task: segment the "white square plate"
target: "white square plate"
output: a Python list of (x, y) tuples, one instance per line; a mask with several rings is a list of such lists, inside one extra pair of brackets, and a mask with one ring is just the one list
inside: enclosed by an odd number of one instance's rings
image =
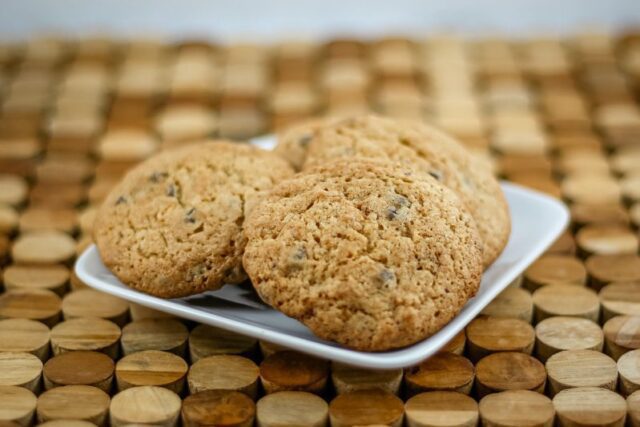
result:
[[(320, 357), (369, 368), (387, 369), (411, 366), (434, 354), (457, 334), (487, 305), (538, 257), (554, 241), (567, 225), (569, 216), (567, 209), (560, 201), (537, 192), (509, 183), (501, 183), (511, 211), (512, 230), (508, 244), (502, 254), (484, 273), (479, 291), (452, 321), (434, 335), (409, 347), (385, 352), (363, 352), (351, 350), (318, 338), (301, 323), (280, 313), (264, 304), (250, 287), (228, 285), (219, 290), (179, 299), (165, 300), (136, 291), (122, 284), (104, 265), (95, 246), (91, 246), (78, 258), (75, 269), (79, 278), (88, 285), (103, 292), (161, 311), (257, 338)], [(273, 148), (274, 138), (264, 137), (251, 142), (266, 149)]]

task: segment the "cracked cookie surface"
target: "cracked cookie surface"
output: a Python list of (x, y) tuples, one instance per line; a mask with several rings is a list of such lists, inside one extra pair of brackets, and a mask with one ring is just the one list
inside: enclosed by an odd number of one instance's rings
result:
[(503, 250), (509, 238), (511, 227), (509, 210), (501, 188), (488, 166), (473, 156), (458, 142), (437, 129), (418, 122), (402, 121), (370, 115), (347, 119), (335, 124), (317, 130), (309, 146), (303, 170), (320, 164), (345, 157), (360, 157), (389, 160), (404, 166), (411, 166), (419, 173), (429, 174), (454, 191), (466, 206), (474, 219), (483, 243), (483, 258), (485, 267), (489, 266)]
[(132, 169), (110, 193), (99, 210), (94, 228), (94, 238), (104, 263), (122, 282), (140, 291), (166, 298), (179, 297), (219, 288), (225, 283), (238, 283), (246, 279), (240, 263), (246, 240), (241, 232), (246, 214), (261, 192), (294, 173), (287, 163), (272, 153), (238, 143), (217, 141), (192, 145), (160, 153)]
[(305, 324), (318, 336), (359, 350), (378, 351), (405, 346), (430, 336), (451, 320), (478, 289), (482, 272), (482, 262), (480, 240), (473, 220), (455, 194), (432, 178), (385, 162), (357, 159), (349, 159), (326, 164), (301, 173), (278, 184), (269, 191), (263, 202), (252, 211), (245, 223), (246, 247), (242, 263), (257, 292), (266, 303)]

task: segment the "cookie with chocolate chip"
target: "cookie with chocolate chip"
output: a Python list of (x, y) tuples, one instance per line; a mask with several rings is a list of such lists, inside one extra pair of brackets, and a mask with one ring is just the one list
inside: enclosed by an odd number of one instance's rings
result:
[(503, 250), (509, 238), (511, 227), (509, 210), (505, 198), (498, 182), (486, 163), (470, 154), (459, 142), (433, 127), (418, 122), (402, 121), (369, 115), (344, 120), (336, 124), (319, 128), (310, 142), (304, 168), (309, 168), (322, 163), (340, 158), (362, 157), (388, 160), (414, 168), (416, 172), (430, 175), (455, 192), (466, 206), (474, 219), (483, 243), (483, 258), (485, 267), (489, 266)]
[(276, 184), (246, 219), (244, 232), (247, 239), (243, 265), (257, 292), (266, 303), (305, 324), (319, 337), (359, 350), (380, 351), (410, 345), (435, 333), (451, 320), (478, 289), (482, 272), (481, 243), (473, 220), (455, 193), (432, 177), (419, 174), (409, 167), (398, 167), (391, 163), (359, 159), (346, 159), (313, 168)]
[(163, 152), (149, 159), (131, 170), (111, 192), (99, 210), (94, 227), (94, 238), (104, 263), (122, 282), (138, 290), (157, 296), (167, 298), (179, 297), (219, 288), (226, 283), (238, 283), (246, 279), (240, 263), (246, 242), (241, 231), (248, 211), (262, 192), (293, 173), (289, 165), (275, 154), (247, 145), (221, 141), (203, 143)]
[(301, 170), (307, 157), (307, 151), (312, 140), (316, 132), (324, 126), (337, 122), (338, 118), (312, 118), (290, 126), (277, 135), (278, 143), (274, 150), (274, 152), (289, 162), (292, 167), (297, 171)]

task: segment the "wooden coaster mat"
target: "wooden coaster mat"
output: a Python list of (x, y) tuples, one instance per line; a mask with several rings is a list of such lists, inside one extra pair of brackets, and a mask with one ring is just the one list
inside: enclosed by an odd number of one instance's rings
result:
[[(640, 34), (611, 35), (588, 33), (563, 38), (466, 40), (447, 36), (418, 39), (388, 37), (375, 40), (335, 39), (321, 44), (292, 40), (269, 46), (249, 43), (224, 45), (193, 39), (173, 43), (152, 39), (77, 39), (36, 38), (0, 48), (0, 425), (90, 426), (99, 425), (351, 426), (355, 425), (462, 426), (607, 426), (640, 425)], [(318, 116), (340, 117), (370, 111), (405, 119), (427, 120), (448, 131), (494, 168), (496, 175), (565, 200), (571, 209), (572, 225), (541, 258), (497, 298), (438, 355), (405, 370), (373, 371), (315, 359), (274, 345), (173, 317), (88, 289), (72, 272), (74, 259), (91, 241), (92, 223), (101, 200), (128, 169), (157, 151), (208, 138), (245, 139)]]

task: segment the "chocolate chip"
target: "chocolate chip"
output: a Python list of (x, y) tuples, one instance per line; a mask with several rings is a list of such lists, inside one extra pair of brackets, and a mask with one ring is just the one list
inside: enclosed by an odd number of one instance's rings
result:
[(394, 203), (399, 206), (410, 206), (411, 203), (410, 202), (405, 196), (399, 195), (395, 195), (393, 199)]
[(305, 248), (303, 247), (298, 247), (294, 252), (292, 255), (292, 260), (297, 261), (301, 261), (307, 258), (307, 253)]
[(195, 208), (191, 208), (186, 212), (185, 221), (185, 222), (189, 223), (193, 223), (192, 224), (196, 222), (195, 215)]
[(392, 220), (396, 219), (399, 215), (398, 209), (396, 206), (392, 206), (388, 208), (387, 209), (387, 213), (386, 215), (387, 219)]
[(311, 134), (306, 134), (299, 138), (298, 143), (300, 146), (305, 147), (312, 141), (313, 137), (313, 135)]
[(386, 211), (386, 215), (387, 219), (392, 220), (396, 219), (405, 214), (406, 214), (407, 209), (412, 203), (405, 197), (401, 195), (396, 194), (392, 196), (391, 204)]
[(176, 195), (176, 189), (174, 185), (173, 184), (169, 184), (167, 187), (166, 191), (166, 195), (170, 197), (175, 197)]
[(168, 173), (166, 172), (155, 172), (151, 174), (149, 178), (149, 181), (153, 183), (157, 183), (164, 179), (168, 177)]
[(115, 203), (116, 207), (118, 205), (127, 203), (127, 199), (123, 196), (119, 196)]
[(427, 173), (430, 173), (428, 174), (437, 180), (440, 181), (442, 180), (442, 173), (438, 171), (431, 170)]
[(379, 272), (379, 273), (377, 277), (379, 283), (383, 286), (387, 288), (395, 287), (396, 283), (396, 278), (395, 274), (392, 270), (385, 268)]

